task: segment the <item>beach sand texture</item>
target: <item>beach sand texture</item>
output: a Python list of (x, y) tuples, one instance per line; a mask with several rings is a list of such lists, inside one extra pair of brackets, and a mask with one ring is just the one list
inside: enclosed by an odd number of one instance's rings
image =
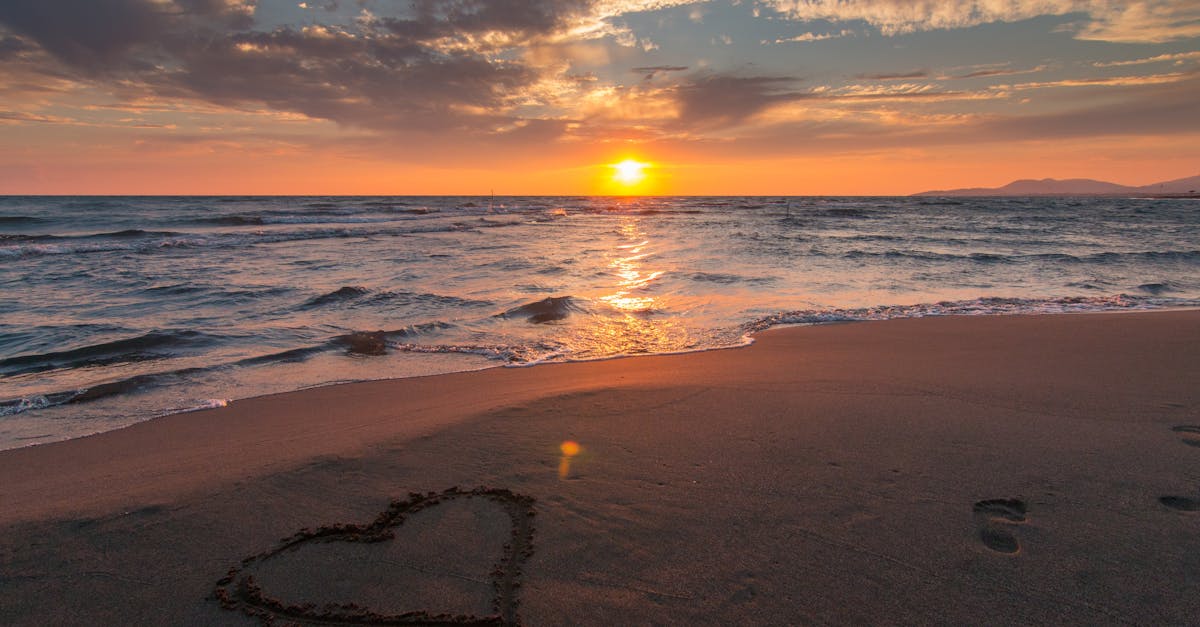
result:
[(329, 387), (239, 401), (221, 409), (167, 417), (89, 438), (0, 452), (0, 624), (222, 624), (508, 620), (528, 624), (1198, 624), (1200, 616), (1200, 311), (1147, 313), (929, 318), (771, 330), (750, 347), (703, 353), (507, 369)]

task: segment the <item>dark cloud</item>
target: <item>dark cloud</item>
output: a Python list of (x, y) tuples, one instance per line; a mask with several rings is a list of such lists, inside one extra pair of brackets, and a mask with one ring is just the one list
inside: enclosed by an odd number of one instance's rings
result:
[(515, 38), (528, 39), (554, 32), (571, 18), (584, 12), (591, 4), (591, 0), (414, 0), (411, 5), (414, 15), (411, 19), (382, 18), (378, 22), (390, 32), (400, 37), (418, 40), (431, 40), (437, 38), (492, 31), (506, 33)]
[[(5, 0), (0, 3), (0, 25), (35, 42), (52, 55), (69, 65), (96, 71), (147, 67), (150, 59), (162, 52), (159, 47), (183, 29), (202, 27), (221, 29), (244, 29), (252, 26), (252, 15), (221, 0), (174, 0), (172, 5), (147, 0)], [(142, 59), (135, 58), (135, 53), (143, 53)]]
[(963, 79), (1004, 76), (1029, 73), (1029, 70), (994, 69), (988, 70), (980, 70), (961, 75), (950, 77), (954, 79)]
[(305, 37), (291, 31), (280, 31), (267, 36), (256, 36), (240, 42), (264, 47), (262, 51), (225, 47), (184, 57), (183, 68), (164, 77), (163, 82), (185, 93), (202, 94), (206, 99), (225, 104), (257, 100), (274, 109), (300, 112), (308, 116), (378, 129), (421, 128), (428, 130), (497, 126), (509, 121), (504, 116), (468, 114), (463, 109), (494, 110), (501, 105), (504, 96), (536, 80), (534, 73), (524, 66), (493, 63), (474, 55), (435, 55), (409, 41), (397, 40), (366, 42), (353, 38), (320, 39)]
[(860, 74), (855, 78), (867, 80), (892, 80), (915, 79), (921, 79), (928, 78), (928, 72), (924, 69), (903, 73), (892, 73)]
[(0, 5), (0, 23), (12, 31), (35, 41), (48, 52), (70, 65), (101, 69), (118, 62), (133, 49), (152, 40), (167, 27), (171, 16), (148, 0), (57, 0), (53, 2), (42, 0), (4, 0)]
[(658, 73), (665, 73), (686, 71), (689, 67), (685, 66), (679, 66), (660, 65), (656, 66), (648, 66), (634, 67), (631, 71), (635, 73), (644, 74), (644, 80), (652, 80)]
[(954, 91), (947, 91), (928, 90), (922, 91), (885, 92), (871, 93), (829, 93), (813, 95), (812, 97), (820, 100), (841, 101), (907, 100), (945, 100), (968, 96), (968, 92)]
[(75, 0), (1, 0), (0, 26), (22, 38), (0, 38), (0, 60), (13, 55), (25, 41), (34, 42), (82, 80), (105, 82), (119, 75), (121, 89), (173, 98), (195, 98), (225, 105), (263, 104), (275, 110), (295, 112), (348, 125), (394, 131), (408, 129), (439, 131), (454, 128), (477, 133), (508, 132), (517, 127), (530, 136), (536, 126), (539, 136), (562, 125), (532, 125), (502, 114), (506, 101), (540, 79), (536, 69), (519, 60), (500, 60), (482, 41), (502, 47), (552, 36), (587, 8), (592, 0), (413, 0), (406, 18), (363, 19), (352, 33), (319, 26), (255, 31), (251, 13), (223, 0)]
[(16, 36), (0, 34), (0, 62), (16, 57), (24, 53), (34, 51), (36, 48), (21, 38)]
[(741, 76), (717, 74), (706, 74), (692, 77), (689, 81), (676, 88), (676, 96), (680, 109), (680, 120), (687, 126), (724, 126), (738, 123), (774, 104), (808, 97), (807, 94), (786, 90), (797, 80), (789, 77)]

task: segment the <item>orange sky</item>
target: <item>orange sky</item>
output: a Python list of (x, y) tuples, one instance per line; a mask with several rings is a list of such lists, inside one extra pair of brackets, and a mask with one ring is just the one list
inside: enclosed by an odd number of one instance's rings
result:
[[(932, 189), (978, 186), (999, 186), (1018, 178), (1096, 178), (1134, 186), (1195, 175), (1195, 138), (1186, 137), (1173, 140), (1114, 141), (1098, 140), (1061, 145), (1032, 144), (991, 147), (983, 154), (973, 146), (930, 149), (905, 149), (833, 155), (763, 159), (707, 159), (690, 163), (683, 155), (636, 147), (622, 151), (583, 152), (571, 166), (539, 160), (530, 163), (467, 167), (440, 167), (409, 163), (389, 164), (336, 155), (315, 158), (309, 153), (261, 155), (231, 149), (147, 159), (135, 152), (122, 154), (114, 149), (100, 164), (88, 156), (76, 160), (54, 156), (54, 166), (31, 165), (10, 169), (0, 185), (11, 193), (170, 194), (390, 195), (395, 194), (464, 195), (580, 194), (779, 195), (897, 195)], [(611, 164), (629, 157), (653, 163), (642, 183), (629, 187), (615, 180)]]
[[(958, 187), (999, 186), (1018, 178), (1095, 178), (1134, 186), (1200, 174), (1200, 9), (1192, 3), (1151, 0), (1132, 4), (1074, 0), (932, 3), (765, 0), (684, 2), (680, 0), (421, 0), (406, 8), (387, 2), (276, 2), (265, 0), (72, 0), (53, 12), (36, 0), (9, 0), (0, 7), (0, 194), (62, 194), (642, 194), (889, 195)], [(653, 164), (640, 185), (616, 185), (610, 165), (628, 157)]]

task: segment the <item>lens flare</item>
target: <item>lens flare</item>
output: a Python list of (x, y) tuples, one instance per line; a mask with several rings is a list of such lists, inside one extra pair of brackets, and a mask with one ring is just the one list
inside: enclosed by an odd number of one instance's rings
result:
[(571, 475), (571, 459), (580, 453), (581, 447), (576, 441), (566, 440), (560, 446), (560, 450), (562, 454), (558, 469), (558, 475), (560, 480), (567, 480)]

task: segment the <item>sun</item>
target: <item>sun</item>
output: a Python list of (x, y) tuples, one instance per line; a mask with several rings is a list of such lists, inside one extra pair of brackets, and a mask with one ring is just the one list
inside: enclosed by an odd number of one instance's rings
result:
[(633, 159), (626, 159), (618, 163), (612, 165), (614, 172), (613, 177), (614, 181), (626, 186), (633, 186), (643, 181), (646, 177), (644, 170), (650, 165)]
[(592, 166), (596, 175), (595, 188), (600, 194), (619, 196), (632, 196), (650, 194), (659, 191), (663, 183), (662, 177), (665, 173), (660, 163), (642, 160), (639, 155), (628, 152), (609, 162)]

